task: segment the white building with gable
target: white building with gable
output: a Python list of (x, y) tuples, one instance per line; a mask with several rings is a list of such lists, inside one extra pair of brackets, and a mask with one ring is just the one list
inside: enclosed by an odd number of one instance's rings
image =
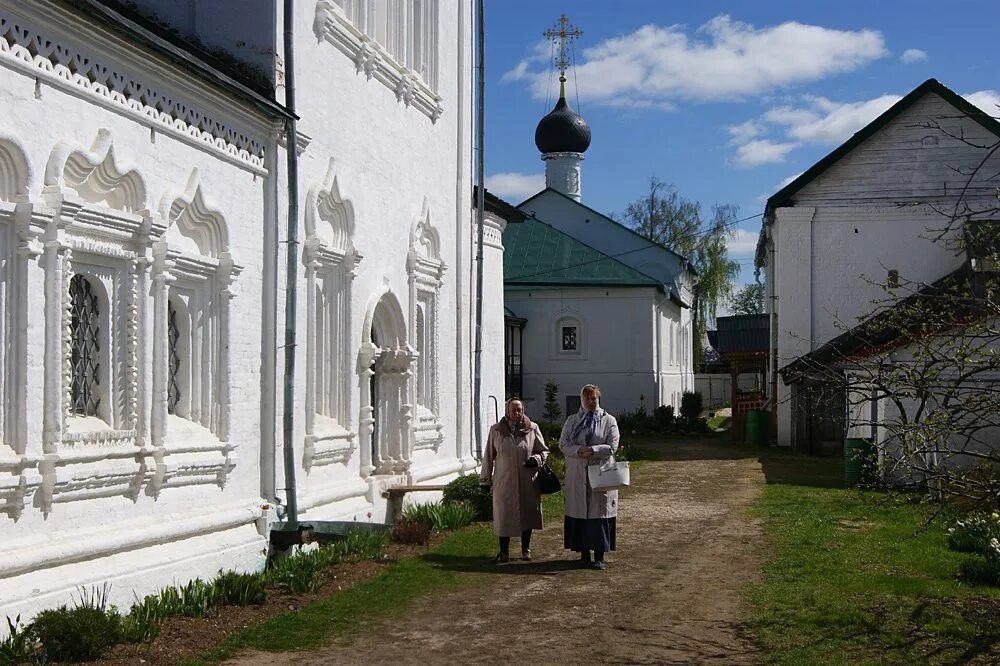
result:
[[(473, 3), (462, 0), (294, 0), (294, 53), (298, 135), (288, 142), (282, 7), (276, 0), (0, 1), (0, 87), (6, 95), (0, 129), (0, 339), (0, 608), (13, 618), (67, 602), (78, 587), (111, 583), (111, 601), (123, 607), (166, 584), (264, 566), (271, 526), (283, 517), (293, 483), (282, 467), (282, 400), (289, 181), (285, 152), (290, 144), (298, 155), (296, 298), (292, 470), (300, 520), (385, 521), (391, 511), (383, 493), (395, 485), (442, 483), (477, 466), (472, 414), (475, 226), (472, 180)], [(504, 393), (500, 349), (485, 349), (483, 398)], [(489, 221), (496, 240), (485, 247), (486, 275), (500, 271), (499, 219)], [(484, 329), (500, 330), (503, 314), (487, 311)]]

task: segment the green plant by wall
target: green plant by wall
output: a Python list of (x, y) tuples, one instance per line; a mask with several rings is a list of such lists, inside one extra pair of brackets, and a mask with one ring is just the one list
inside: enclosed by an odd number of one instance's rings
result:
[(684, 392), (682, 395), (680, 413), (683, 418), (692, 423), (699, 418), (703, 407), (702, 396), (700, 392)]
[(116, 609), (108, 606), (107, 602), (110, 585), (90, 590), (81, 589), (80, 598), (74, 608), (64, 606), (40, 612), (30, 624), (30, 633), (44, 647), (43, 661), (80, 661), (98, 658), (109, 648), (120, 642), (121, 617)]
[(443, 531), (453, 529), (459, 529), (468, 525), (475, 519), (477, 512), (476, 508), (470, 503), (465, 501), (453, 502), (455, 501), (409, 505), (403, 511), (402, 518), (406, 520), (428, 524), (436, 531)]
[(442, 495), (445, 503), (456, 502), (469, 502), (476, 510), (476, 520), (488, 521), (492, 519), (492, 498), (489, 492), (480, 486), (479, 477), (473, 473), (455, 478), (446, 485)]
[(213, 600), (216, 605), (223, 605), (242, 606), (263, 604), (266, 599), (266, 589), (263, 577), (255, 574), (247, 573), (240, 573), (231, 571), (220, 574), (213, 582), (214, 594)]
[(19, 664), (28, 662), (35, 656), (34, 647), (34, 640), (30, 632), (20, 625), (20, 614), (12, 620), (9, 616), (6, 618), (8, 626), (8, 636), (0, 641), (0, 664)]
[(544, 391), (545, 395), (544, 408), (544, 419), (551, 423), (557, 422), (560, 418), (562, 414), (558, 397), (559, 387), (554, 381), (550, 380), (545, 384)]

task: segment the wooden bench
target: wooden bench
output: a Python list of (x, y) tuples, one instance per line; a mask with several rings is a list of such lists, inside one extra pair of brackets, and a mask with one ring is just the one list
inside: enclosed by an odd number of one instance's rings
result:
[(403, 498), (407, 493), (414, 492), (439, 492), (445, 490), (445, 485), (440, 485), (429, 484), (425, 485), (408, 485), (394, 486), (387, 489), (382, 493), (383, 498), (389, 499), (392, 519), (394, 519), (401, 514)]

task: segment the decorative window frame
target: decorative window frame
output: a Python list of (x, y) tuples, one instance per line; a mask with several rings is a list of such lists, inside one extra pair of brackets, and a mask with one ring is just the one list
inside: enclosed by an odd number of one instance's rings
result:
[[(588, 338), (584, 320), (582, 316), (575, 312), (565, 312), (555, 319), (552, 340), (553, 358), (568, 360), (586, 359)], [(562, 328), (571, 326), (577, 328), (577, 348), (573, 350), (565, 350), (562, 345)]]
[[(154, 466), (151, 488), (155, 494), (166, 488), (210, 484), (224, 488), (237, 461), (236, 446), (229, 441), (231, 410), (231, 370), (229, 360), (231, 333), (231, 300), (239, 295), (237, 279), (244, 268), (235, 263), (229, 249), (229, 237), (224, 217), (203, 195), (198, 169), (193, 169), (184, 190), (165, 194), (159, 206), (159, 217), (165, 224), (152, 247), (153, 341), (151, 430)], [(168, 314), (171, 301), (182, 306), (190, 356), (187, 360), (187, 398), (183, 394), (180, 413), (170, 414), (168, 409), (170, 376)]]
[[(304, 466), (306, 470), (336, 463), (346, 464), (352, 457), (357, 444), (357, 433), (350, 429), (352, 388), (350, 380), (353, 282), (362, 258), (353, 246), (354, 224), (354, 205), (341, 195), (333, 161), (331, 158), (324, 180), (310, 189), (306, 198), (305, 223), (305, 240), (302, 260), (305, 267), (307, 296), (306, 373), (306, 399)], [(320, 325), (325, 333), (326, 340), (320, 340)]]
[[(105, 496), (125, 496), (135, 500), (148, 472), (145, 462), (146, 445), (140, 391), (141, 358), (139, 320), (147, 290), (145, 248), (154, 225), (147, 208), (145, 182), (136, 170), (116, 158), (110, 133), (101, 129), (89, 150), (63, 141), (55, 146), (46, 165), (41, 196), (43, 204), (36, 217), (47, 237), (41, 262), (45, 270), (45, 341), (46, 357), (43, 406), (43, 458), (37, 465), (42, 478), (39, 498), (44, 512), (50, 512), (53, 504)], [(82, 274), (103, 293), (102, 313), (106, 326), (105, 336), (107, 409), (103, 425), (96, 419), (75, 417), (71, 412), (71, 316), (69, 286), (73, 274)]]
[[(424, 346), (415, 350), (418, 354), (412, 379), (411, 393), (416, 410), (416, 417), (413, 424), (413, 450), (432, 449), (435, 453), (443, 440), (443, 426), (439, 419), (440, 411), (440, 292), (446, 267), (440, 257), (441, 249), (440, 235), (432, 223), (428, 202), (425, 197), (419, 217), (412, 225), (407, 263), (410, 298), (410, 339)], [(424, 330), (417, 331), (418, 319)], [(418, 389), (424, 387), (424, 396)], [(423, 315), (418, 318), (418, 309)]]
[[(438, 84), (438, 0), (342, 0), (345, 6), (334, 0), (320, 0), (317, 4), (313, 29), (318, 39), (329, 42), (354, 62), (357, 73), (378, 81), (394, 92), (398, 101), (408, 107), (412, 106), (436, 123), (443, 113), (442, 98), (436, 91)], [(386, 22), (385, 36), (381, 35), (375, 24), (381, 16)], [(411, 68), (414, 63), (424, 72)], [(385, 17), (379, 10), (392, 14)], [(389, 45), (379, 43), (379, 37)], [(393, 52), (403, 54), (401, 58)]]
[(0, 512), (17, 521), (42, 480), (33, 462), (29, 462), (25, 454), (27, 421), (25, 398), (27, 383), (27, 367), (23, 360), (27, 358), (26, 335), (12, 335), (13, 331), (24, 330), (28, 287), (27, 273), (29, 262), (37, 261), (43, 251), (40, 229), (29, 201), (29, 192), (33, 174), (19, 140), (5, 134), (0, 134), (0, 397)]

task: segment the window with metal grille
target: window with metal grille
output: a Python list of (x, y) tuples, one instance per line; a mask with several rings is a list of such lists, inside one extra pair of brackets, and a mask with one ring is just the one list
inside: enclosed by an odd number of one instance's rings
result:
[(101, 398), (100, 375), (100, 321), (99, 300), (89, 281), (81, 275), (74, 275), (70, 282), (71, 320), (71, 359), (72, 371), (71, 394), (71, 409), (73, 413), (90, 416), (97, 416)]
[(181, 362), (179, 346), (180, 342), (180, 329), (178, 325), (178, 313), (172, 302), (168, 304), (168, 394), (168, 413), (174, 414), (181, 397), (181, 392), (179, 384), (179, 377)]
[(562, 351), (577, 351), (577, 326), (562, 326)]

